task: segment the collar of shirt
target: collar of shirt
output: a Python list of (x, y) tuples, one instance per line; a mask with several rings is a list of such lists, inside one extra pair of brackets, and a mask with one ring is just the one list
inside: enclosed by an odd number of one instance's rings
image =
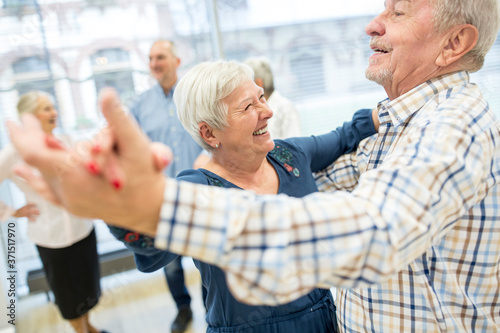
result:
[(157, 92), (158, 93), (163, 96), (167, 99), (173, 99), (173, 93), (177, 85), (178, 81), (172, 86), (172, 87), (169, 91), (168, 95), (167, 93), (166, 95), (162, 87), (159, 83), (156, 83), (153, 87)]
[(378, 103), (378, 106), (377, 106), (381, 124), (391, 122), (395, 128), (403, 123), (429, 101), (435, 97), (440, 92), (451, 88), (462, 82), (464, 85), (469, 83), (470, 80), (469, 73), (465, 71), (461, 71), (444, 75), (427, 81), (399, 97), (393, 100), (386, 99)]

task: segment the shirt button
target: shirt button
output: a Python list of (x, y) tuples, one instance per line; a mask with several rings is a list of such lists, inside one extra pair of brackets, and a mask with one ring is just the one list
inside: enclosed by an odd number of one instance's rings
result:
[(171, 131), (174, 132), (176, 131), (176, 127), (171, 127)]
[(176, 141), (175, 141), (171, 144), (175, 147), (179, 146), (178, 145), (178, 142)]

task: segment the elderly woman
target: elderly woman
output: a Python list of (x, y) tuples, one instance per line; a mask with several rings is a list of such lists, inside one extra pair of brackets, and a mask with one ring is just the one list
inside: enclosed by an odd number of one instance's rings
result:
[[(96, 333), (100, 331), (90, 324), (88, 311), (96, 305), (100, 296), (100, 276), (95, 232), (92, 220), (77, 217), (45, 200), (14, 173), (13, 169), (14, 165), (22, 163), (22, 159), (18, 153), (12, 145), (7, 145), (0, 153), (0, 183), (5, 179), (10, 179), (24, 193), (29, 204), (20, 209), (16, 210), (0, 202), (0, 220), (5, 220), (10, 217), (28, 217), (28, 238), (36, 245), (49, 285), (53, 292), (58, 307), (63, 318), (67, 320), (77, 333), (84, 332)], [(57, 125), (57, 118), (58, 114), (51, 96), (43, 91), (30, 91), (20, 97), (17, 106), (19, 115), (29, 113), (35, 115), (40, 122), (42, 130), (46, 133), (48, 140), (61, 142), (54, 137), (53, 131)]]
[[(201, 63), (189, 71), (178, 84), (174, 96), (180, 119), (186, 129), (203, 148), (211, 153), (211, 159), (199, 170), (185, 170), (178, 175), (177, 179), (206, 185), (251, 190), (259, 194), (273, 194), (284, 193), (291, 196), (301, 197), (318, 190), (312, 173), (326, 167), (341, 155), (355, 149), (360, 140), (376, 132), (374, 121), (376, 117), (371, 110), (360, 110), (355, 114), (352, 122), (346, 123), (335, 131), (319, 136), (303, 137), (272, 141), (272, 134), (268, 130), (268, 122), (273, 114), (264, 97), (264, 91), (254, 83), (252, 70), (247, 66), (236, 62), (221, 61)], [(330, 290), (314, 289), (308, 294), (290, 303), (278, 306), (251, 306), (237, 301), (231, 294), (226, 283), (224, 272), (215, 266), (194, 260), (201, 274), (203, 285), (209, 290), (206, 301), (208, 332), (316, 332), (335, 332), (335, 307)], [(152, 238), (119, 228), (110, 227), (113, 234), (135, 252), (136, 262), (140, 270), (148, 272), (161, 269), (178, 255), (154, 249)]]

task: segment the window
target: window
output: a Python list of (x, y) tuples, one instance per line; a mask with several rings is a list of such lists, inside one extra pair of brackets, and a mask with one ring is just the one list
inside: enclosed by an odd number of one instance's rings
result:
[(6, 8), (13, 8), (25, 6), (33, 6), (34, 4), (35, 3), (31, 0), (4, 0), (3, 3), (3, 7)]
[(294, 56), (293, 56), (290, 63), (292, 72), (295, 76), (295, 99), (302, 98), (309, 96), (320, 95), (325, 92), (325, 85), (323, 65), (323, 59), (319, 52), (302, 52)]
[(12, 64), (12, 69), (15, 74), (14, 77), (16, 82), (14, 86), (15, 90), (17, 90), (19, 96), (20, 96), (32, 90), (40, 90), (48, 93), (55, 97), (54, 84), (53, 80), (50, 79), (49, 64), (45, 58), (37, 56), (23, 58), (17, 61)]
[(49, 70), (49, 66), (47, 60), (41, 57), (37, 56), (32, 56), (30, 57), (23, 58), (17, 61), (12, 65), (14, 73), (18, 74), (32, 72), (38, 73), (39, 72), (45, 72)]
[(123, 100), (127, 101), (135, 95), (132, 71), (130, 67), (130, 56), (128, 52), (118, 48), (111, 48), (97, 51), (94, 55), (91, 56), (91, 60), (96, 92), (100, 91), (103, 87), (112, 87), (116, 89)]

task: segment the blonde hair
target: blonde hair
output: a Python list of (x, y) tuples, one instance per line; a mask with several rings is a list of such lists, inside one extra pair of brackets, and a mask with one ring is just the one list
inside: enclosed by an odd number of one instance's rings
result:
[(26, 93), (21, 96), (17, 104), (17, 109), (19, 115), (26, 113), (30, 113), (34, 114), (39, 106), (39, 101), (40, 97), (45, 97), (49, 99), (54, 104), (54, 98), (49, 94), (42, 91), (34, 90)]

